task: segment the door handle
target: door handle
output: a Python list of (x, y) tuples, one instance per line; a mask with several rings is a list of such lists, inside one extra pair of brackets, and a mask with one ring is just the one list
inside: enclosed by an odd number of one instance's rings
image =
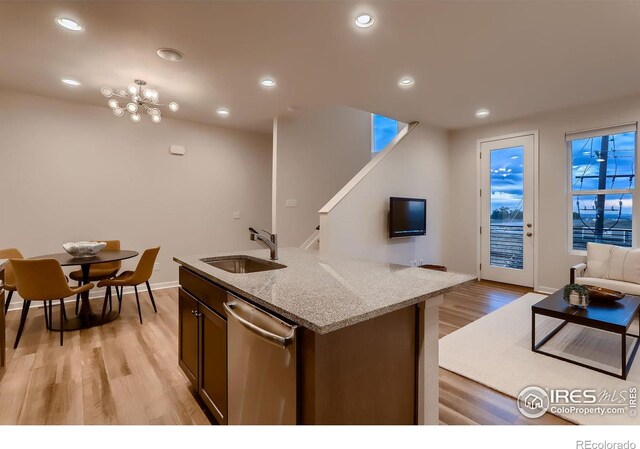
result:
[(527, 228), (532, 228), (532, 223), (527, 223)]
[(234, 311), (233, 308), (236, 304), (233, 302), (228, 302), (223, 304), (225, 310), (229, 316), (233, 318), (246, 328), (258, 335), (267, 341), (282, 347), (287, 347), (293, 340), (295, 333), (295, 328), (292, 328), (289, 335), (281, 336), (266, 330), (246, 320)]
[(527, 237), (532, 237), (533, 233), (532, 232), (528, 232), (526, 233)]

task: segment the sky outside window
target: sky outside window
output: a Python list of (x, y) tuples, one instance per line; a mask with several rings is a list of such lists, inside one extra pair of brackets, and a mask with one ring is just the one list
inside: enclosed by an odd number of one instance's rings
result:
[[(605, 189), (626, 189), (633, 188), (635, 183), (635, 177), (631, 176), (635, 174), (635, 150), (636, 132), (613, 134), (609, 139), (606, 170), (607, 180)], [(572, 191), (576, 193), (580, 191), (598, 190), (599, 176), (603, 164), (598, 161), (604, 156), (600, 154), (602, 143), (602, 137), (590, 138), (571, 141), (572, 159)], [(616, 204), (607, 204), (605, 211), (605, 216), (618, 215), (616, 211), (619, 203), (612, 197), (606, 199)], [(631, 216), (631, 208), (632, 202), (629, 194), (623, 198), (622, 216)], [(582, 206), (593, 206), (584, 197)], [(581, 212), (586, 215), (590, 215), (588, 210)]]
[(393, 139), (398, 133), (398, 121), (390, 118), (375, 114), (372, 114), (373, 118), (373, 139), (372, 152), (376, 153), (384, 149)]
[[(508, 209), (513, 212), (522, 210), (523, 192), (523, 160), (524, 152), (523, 147), (519, 147), (507, 148), (491, 151), (491, 211), (504, 210)], [(514, 218), (512, 213), (510, 216), (499, 217), (495, 213), (493, 219), (507, 219)]]
[[(632, 243), (632, 216), (633, 196), (631, 192), (635, 184), (636, 132), (626, 132), (571, 141), (571, 194), (573, 219), (573, 249), (584, 250), (588, 242), (606, 243), (629, 247)], [(619, 193), (608, 193), (616, 190)]]

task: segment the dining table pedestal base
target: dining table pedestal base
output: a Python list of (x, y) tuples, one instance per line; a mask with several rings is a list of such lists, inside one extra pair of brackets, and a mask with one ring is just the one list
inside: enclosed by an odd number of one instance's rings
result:
[[(108, 323), (117, 319), (119, 315), (116, 311), (105, 313), (105, 318), (103, 321), (101, 314), (91, 314), (86, 317), (70, 317), (67, 319), (63, 320), (64, 326), (64, 332), (68, 331), (84, 329)], [(50, 326), (50, 330), (55, 331), (60, 331), (60, 321), (57, 313), (54, 313), (55, 317), (52, 317), (52, 321)], [(88, 317), (88, 324), (86, 320)]]

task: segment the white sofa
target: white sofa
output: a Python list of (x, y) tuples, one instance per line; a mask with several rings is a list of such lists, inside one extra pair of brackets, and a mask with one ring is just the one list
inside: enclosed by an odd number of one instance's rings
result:
[(603, 244), (587, 243), (587, 262), (579, 264), (571, 268), (571, 283), (597, 286), (640, 296), (640, 249), (627, 248)]

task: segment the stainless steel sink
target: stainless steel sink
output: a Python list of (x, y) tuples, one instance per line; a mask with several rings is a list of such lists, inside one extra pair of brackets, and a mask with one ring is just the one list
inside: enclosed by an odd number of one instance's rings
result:
[(273, 262), (243, 255), (233, 256), (217, 257), (201, 259), (201, 261), (209, 265), (231, 273), (251, 273), (275, 270), (286, 268), (286, 266)]

